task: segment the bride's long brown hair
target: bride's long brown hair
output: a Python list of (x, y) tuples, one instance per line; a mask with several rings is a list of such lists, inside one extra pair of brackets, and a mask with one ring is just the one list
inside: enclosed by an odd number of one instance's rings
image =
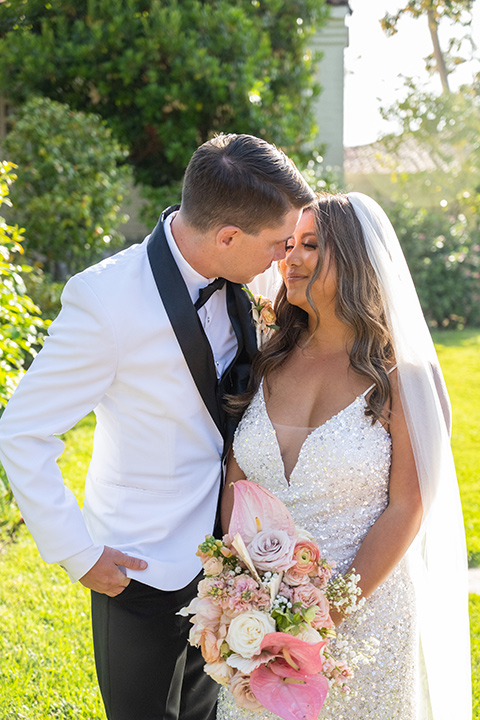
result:
[[(325, 258), (329, 258), (336, 270), (337, 280), (337, 292), (335, 304), (335, 313), (352, 331), (353, 342), (349, 353), (350, 363), (353, 370), (369, 379), (376, 387), (367, 399), (366, 415), (372, 417), (372, 424), (385, 415), (384, 409), (389, 406), (391, 399), (391, 390), (388, 372), (394, 361), (392, 342), (385, 316), (380, 289), (375, 272), (368, 258), (361, 225), (346, 194), (320, 194), (304, 211), (313, 211), (318, 245), (318, 259), (316, 267), (306, 289), (307, 300), (316, 314), (318, 327), (321, 322), (321, 316), (312, 299), (311, 288), (320, 275)], [(275, 301), (276, 322), (280, 329), (273, 336), (255, 358), (247, 392), (242, 395), (227, 398), (227, 406), (230, 412), (237, 415), (243, 412), (257, 391), (262, 376), (268, 382), (269, 376), (284, 364), (289, 355), (296, 346), (306, 345), (305, 336), (308, 332), (308, 315), (304, 310), (288, 303), (285, 284), (283, 282)]]

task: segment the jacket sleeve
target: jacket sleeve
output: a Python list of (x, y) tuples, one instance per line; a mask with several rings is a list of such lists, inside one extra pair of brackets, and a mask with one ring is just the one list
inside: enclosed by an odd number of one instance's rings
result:
[(51, 326), (44, 346), (19, 384), (8, 404), (0, 421), (0, 457), (25, 522), (33, 537), (44, 560), (49, 563), (57, 562), (65, 568), (73, 582), (78, 580), (92, 567), (101, 555), (103, 548), (92, 541), (74, 494), (65, 486), (57, 461), (65, 446), (57, 436), (66, 432), (97, 405), (112, 383), (116, 369), (117, 347), (113, 325), (98, 297), (82, 276), (76, 276), (67, 283), (62, 296), (62, 310)]

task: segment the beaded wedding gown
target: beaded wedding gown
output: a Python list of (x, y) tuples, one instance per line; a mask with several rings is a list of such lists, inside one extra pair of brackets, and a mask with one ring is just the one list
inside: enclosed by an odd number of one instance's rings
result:
[[(233, 447), (236, 460), (248, 479), (268, 488), (287, 506), (296, 524), (305, 528), (315, 536), (323, 556), (336, 563), (335, 571), (342, 573), (350, 566), (365, 535), (387, 505), (391, 447), (391, 437), (378, 421), (374, 426), (364, 412), (368, 390), (322, 425), (314, 429), (273, 426), (267, 415), (262, 384), (237, 429)], [(370, 596), (364, 609), (341, 624), (339, 631), (353, 645), (364, 642), (379, 645), (373, 661), (359, 666), (350, 682), (351, 695), (344, 695), (334, 690), (330, 692), (319, 716), (320, 720), (417, 720), (416, 705), (417, 649), (414, 601), (414, 591), (403, 560), (384, 583)], [(266, 711), (252, 712), (238, 708), (229, 691), (221, 688), (216, 720), (272, 720), (278, 716)]]

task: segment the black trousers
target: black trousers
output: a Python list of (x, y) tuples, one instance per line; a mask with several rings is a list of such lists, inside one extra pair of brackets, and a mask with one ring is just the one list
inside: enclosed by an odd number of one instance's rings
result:
[(177, 591), (161, 591), (133, 580), (121, 594), (113, 598), (92, 591), (92, 613), (93, 635), (97, 674), (108, 720), (215, 720), (218, 684), (203, 672), (204, 661), (199, 650), (188, 645), (187, 640), (191, 624), (188, 618), (176, 615), (177, 611), (189, 603), (195, 595), (200, 575), (186, 587)]

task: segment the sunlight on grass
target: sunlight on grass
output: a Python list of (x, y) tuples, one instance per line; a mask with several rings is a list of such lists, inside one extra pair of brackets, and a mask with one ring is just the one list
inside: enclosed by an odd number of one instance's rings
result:
[[(21, 526), (15, 542), (7, 546), (1, 554), (0, 589), (0, 717), (4, 720), (37, 720), (61, 718), (67, 720), (104, 720), (105, 716), (96, 680), (90, 626), (90, 593), (78, 583), (72, 584), (63, 570), (56, 566), (47, 565), (42, 561), (26, 528)], [(91, 451), (94, 418), (90, 415), (68, 434), (65, 451), (60, 462), (67, 483), (81, 501), (86, 468)]]
[(438, 355), (452, 402), (453, 420), (452, 445), (462, 501), (466, 530), (469, 561), (472, 566), (480, 567), (480, 458), (478, 450), (480, 443), (480, 333), (477, 329), (459, 332), (447, 331), (434, 334)]

